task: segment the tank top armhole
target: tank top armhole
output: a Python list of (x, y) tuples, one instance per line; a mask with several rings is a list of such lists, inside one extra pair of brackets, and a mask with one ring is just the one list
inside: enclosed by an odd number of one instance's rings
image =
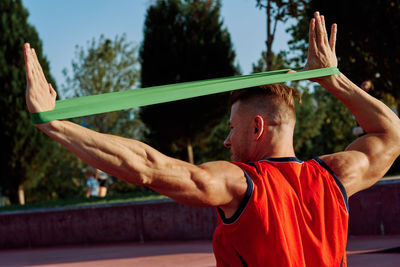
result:
[(321, 158), (317, 157), (315, 157), (314, 160), (321, 166), (328, 171), (333, 178), (341, 193), (343, 197), (344, 202), (346, 207), (347, 213), (349, 213), (349, 210), (348, 199), (346, 191), (343, 185), (336, 175), (330, 168)]
[(254, 185), (252, 180), (245, 170), (243, 170), (246, 179), (247, 185), (247, 189), (243, 198), (238, 208), (232, 217), (228, 218), (226, 218), (224, 213), (220, 207), (217, 207), (217, 210), (220, 217), (224, 225), (225, 224), (232, 224), (238, 220), (244, 211), (247, 206), (248, 202), (249, 202), (251, 197), (254, 190)]

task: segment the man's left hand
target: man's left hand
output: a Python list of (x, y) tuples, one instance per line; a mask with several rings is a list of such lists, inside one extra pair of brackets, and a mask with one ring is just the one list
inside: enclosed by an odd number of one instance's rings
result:
[(57, 94), (52, 85), (48, 83), (45, 77), (42, 69), (38, 60), (35, 50), (31, 48), (29, 44), (25, 44), (24, 46), (25, 64), (27, 85), (26, 92), (26, 102), (29, 112), (34, 113), (46, 111), (53, 110), (55, 106), (55, 102)]

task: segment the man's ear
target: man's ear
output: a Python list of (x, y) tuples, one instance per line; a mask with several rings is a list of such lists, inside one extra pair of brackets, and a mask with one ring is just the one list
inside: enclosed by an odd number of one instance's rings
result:
[(255, 139), (255, 140), (259, 140), (263, 134), (265, 125), (265, 122), (262, 116), (258, 115), (254, 117), (253, 122), (253, 132)]

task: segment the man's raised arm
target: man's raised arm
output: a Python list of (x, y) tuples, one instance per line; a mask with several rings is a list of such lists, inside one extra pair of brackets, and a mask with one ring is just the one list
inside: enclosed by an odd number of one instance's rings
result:
[[(313, 80), (319, 83), (326, 89), (336, 96), (351, 112), (367, 134), (357, 139), (347, 147), (345, 151), (333, 154), (321, 156), (321, 158), (335, 173), (346, 189), (348, 196), (371, 186), (379, 180), (388, 170), (400, 153), (400, 120), (386, 105), (371, 96), (353, 83), (344, 74), (339, 74), (320, 78)], [(314, 18), (310, 23), (309, 40), (308, 60), (306, 68), (311, 69), (326, 67), (337, 67), (337, 61), (335, 53), (336, 31), (336, 25), (332, 25), (331, 35), (329, 41), (327, 35), (324, 18), (316, 12)]]
[[(128, 182), (149, 187), (158, 192), (185, 204), (200, 206), (220, 206), (235, 209), (240, 201), (240, 196), (244, 194), (247, 188), (246, 180), (242, 170), (235, 165), (228, 162), (212, 162), (197, 166), (164, 155), (147, 145), (141, 142), (117, 136), (99, 133), (67, 121), (52, 121), (52, 122), (36, 125), (36, 127), (61, 144), (77, 156), (90, 165)], [(26, 65), (27, 84), (26, 101), (29, 112), (35, 113), (54, 109), (55, 105), (56, 93), (52, 87), (46, 80), (34, 50), (27, 43), (24, 48)]]

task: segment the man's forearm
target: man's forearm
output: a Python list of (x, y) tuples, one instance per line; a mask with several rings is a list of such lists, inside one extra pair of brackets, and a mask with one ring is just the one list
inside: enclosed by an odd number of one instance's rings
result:
[(374, 98), (357, 86), (341, 73), (337, 75), (333, 75), (324, 79), (320, 84), (326, 89), (332, 93), (349, 109), (365, 132), (370, 133), (390, 133), (399, 131), (400, 124), (398, 117), (392, 112), (393, 111), (380, 101)]
[(244, 194), (247, 184), (241, 169), (235, 165), (227, 162), (213, 162), (204, 164), (200, 167), (180, 160), (168, 157), (142, 142), (113, 135), (99, 133), (67, 121), (52, 121), (52, 122), (35, 126), (61, 144), (84, 161), (94, 167), (130, 183), (147, 186), (158, 192), (185, 204), (199, 206), (216, 206), (225, 205), (232, 202), (233, 194), (228, 190), (227, 181), (229, 176), (229, 184), (241, 185), (240, 192)]
[(321, 157), (335, 173), (346, 189), (348, 196), (365, 189), (371, 186), (379, 180), (388, 170), (400, 153), (400, 120), (386, 105), (371, 96), (353, 83), (342, 74), (326, 77), (319, 83), (326, 89), (335, 95), (351, 112), (367, 134), (358, 138), (347, 147), (345, 152), (335, 153)]
[[(61, 144), (77, 156), (90, 165), (94, 167), (102, 170), (114, 176), (129, 182), (141, 185), (146, 174), (146, 152), (143, 144), (137, 141), (111, 135), (103, 134), (96, 132), (76, 124), (66, 121), (53, 121), (45, 124), (41, 124), (36, 126), (50, 137)], [(134, 166), (131, 165), (134, 161)]]

